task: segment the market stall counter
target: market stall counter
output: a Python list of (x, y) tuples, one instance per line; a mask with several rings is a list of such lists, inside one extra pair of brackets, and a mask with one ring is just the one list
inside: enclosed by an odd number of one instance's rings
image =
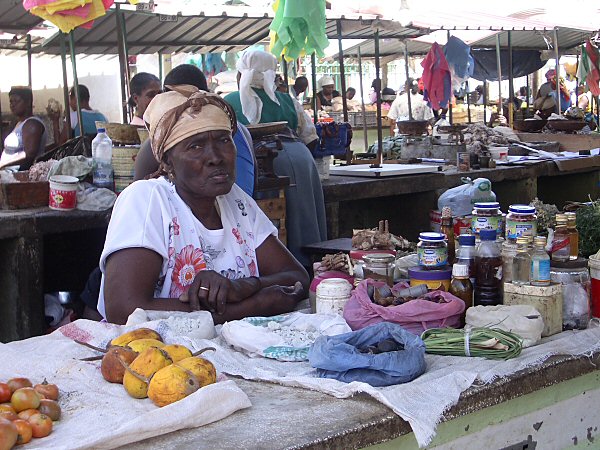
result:
[(365, 178), (345, 176), (332, 176), (322, 182), (327, 215), (328, 239), (352, 236), (352, 229), (373, 227), (382, 218), (387, 218), (394, 227), (391, 232), (415, 240), (419, 232), (429, 228), (429, 211), (437, 208), (437, 197), (441, 191), (460, 185), (462, 177), (478, 178), (483, 177), (491, 181), (493, 190), (501, 201), (501, 206), (504, 210), (511, 204), (519, 203), (526, 204), (536, 197), (561, 208), (567, 201), (589, 201), (588, 194), (593, 198), (600, 198), (600, 157), (595, 156), (565, 161), (545, 161), (516, 165), (500, 165), (493, 169), (472, 170), (468, 172), (460, 172), (453, 168), (434, 174), (397, 176), (376, 178)]
[(4, 269), (0, 275), (0, 315), (2, 322), (0, 329), (0, 343), (44, 333), (47, 327), (44, 317), (44, 293), (56, 291), (82, 291), (88, 276), (92, 269), (97, 266), (111, 212), (111, 210), (99, 211), (74, 210), (70, 211), (56, 211), (47, 207), (19, 210), (0, 210), (0, 258), (3, 262)]

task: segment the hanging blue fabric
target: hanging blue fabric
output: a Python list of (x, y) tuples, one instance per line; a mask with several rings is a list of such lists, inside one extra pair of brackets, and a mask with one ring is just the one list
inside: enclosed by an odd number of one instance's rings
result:
[(444, 47), (444, 54), (451, 70), (452, 76), (452, 85), (454, 90), (458, 90), (461, 84), (469, 79), (473, 75), (474, 69), (474, 60), (469, 46), (461, 40), (454, 36), (450, 36), (447, 43)]

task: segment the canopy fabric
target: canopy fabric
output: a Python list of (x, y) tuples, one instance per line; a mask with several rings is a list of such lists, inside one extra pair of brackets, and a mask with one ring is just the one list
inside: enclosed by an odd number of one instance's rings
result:
[[(496, 50), (490, 50), (472, 49), (471, 52), (475, 62), (475, 67), (472, 77), (481, 81), (485, 80), (494, 81), (498, 81)], [(534, 72), (540, 69), (545, 65), (545, 61), (541, 61), (541, 52), (534, 50), (513, 50), (512, 55), (512, 66), (514, 78), (525, 76)], [(509, 80), (508, 65), (508, 50), (501, 50), (500, 55), (502, 75), (503, 80)]]

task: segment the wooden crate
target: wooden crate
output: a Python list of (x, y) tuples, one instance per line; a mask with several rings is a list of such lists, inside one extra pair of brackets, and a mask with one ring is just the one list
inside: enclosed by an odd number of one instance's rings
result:
[(554, 283), (549, 286), (545, 287), (526, 285), (518, 285), (511, 283), (504, 283), (504, 305), (530, 305), (537, 309), (541, 316), (544, 322), (544, 329), (542, 333), (542, 337), (548, 336), (562, 332), (563, 318), (563, 308), (562, 285)]
[(27, 171), (14, 173), (14, 175), (18, 182), (6, 183), (0, 183), (0, 209), (20, 209), (47, 206), (49, 202), (49, 184), (47, 181), (31, 182), (29, 180)]
[(279, 197), (256, 200), (257, 204), (278, 230), (279, 239), (285, 246), (287, 241), (287, 234), (285, 225), (286, 211), (285, 194), (283, 188), (279, 192)]

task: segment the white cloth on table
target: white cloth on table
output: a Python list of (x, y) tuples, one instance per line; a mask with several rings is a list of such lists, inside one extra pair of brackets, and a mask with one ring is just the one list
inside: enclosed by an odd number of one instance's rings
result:
[[(157, 179), (137, 181), (128, 187), (119, 195), (113, 211), (100, 261), (100, 268), (104, 274), (106, 260), (109, 255), (121, 249), (140, 247), (152, 250), (159, 254), (163, 260), (159, 279), (155, 288), (155, 297), (160, 298), (178, 298), (194, 280), (196, 274), (202, 270), (214, 270), (227, 278), (234, 279), (260, 275), (255, 252), (269, 235), (277, 236), (277, 230), (251, 197), (235, 184), (228, 194), (217, 197), (223, 228), (210, 231), (198, 220), (170, 182), (162, 177)], [(104, 278), (103, 274), (97, 310), (106, 318), (104, 299)]]
[[(410, 120), (408, 105), (408, 96), (405, 94), (398, 95), (393, 102), (387, 115), (387, 117), (397, 121), (401, 121)], [(411, 107), (413, 118), (413, 120), (428, 120), (434, 117), (431, 109), (424, 100), (423, 95), (419, 94), (411, 94)]]

